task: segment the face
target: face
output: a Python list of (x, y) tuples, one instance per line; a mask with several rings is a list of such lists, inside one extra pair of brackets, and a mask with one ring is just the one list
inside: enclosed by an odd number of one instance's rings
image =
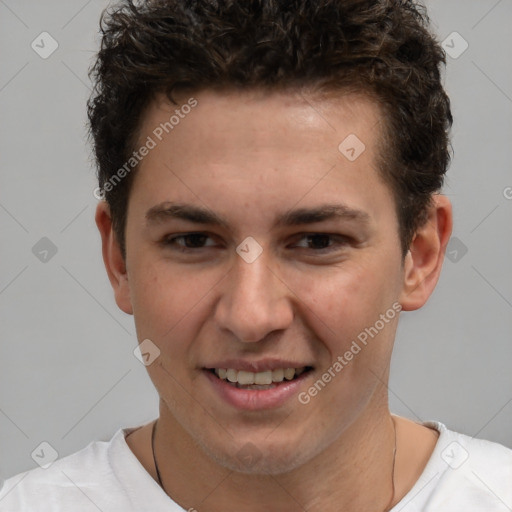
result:
[[(395, 206), (389, 186), (381, 178), (376, 167), (380, 114), (378, 107), (366, 98), (352, 95), (320, 100), (299, 95), (201, 92), (193, 95), (197, 106), (181, 110), (180, 119), (168, 133), (159, 129), (179, 108), (159, 98), (146, 112), (140, 136), (141, 147), (151, 137), (156, 144), (141, 161), (130, 195), (126, 231), (126, 278), (117, 302), (134, 317), (139, 341), (149, 339), (160, 349), (160, 356), (147, 368), (164, 406), (163, 418), (177, 422), (202, 450), (218, 463), (239, 471), (247, 470), (239, 454), (256, 449), (258, 462), (251, 470), (278, 474), (311, 460), (339, 438), (353, 422), (388, 403), (379, 379), (386, 378), (395, 333), (404, 277)], [(224, 377), (262, 384), (239, 386), (218, 377)], [(302, 374), (285, 368), (306, 369)], [(191, 97), (180, 98), (183, 106)], [(340, 146), (351, 133), (356, 135)]]

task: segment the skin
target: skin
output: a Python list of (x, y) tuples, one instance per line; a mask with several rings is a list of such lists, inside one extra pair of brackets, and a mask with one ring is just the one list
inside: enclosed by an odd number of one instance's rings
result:
[[(436, 443), (437, 433), (423, 426), (389, 414), (387, 387), (390, 359), (398, 321), (398, 314), (305, 406), (294, 397), (279, 407), (254, 411), (240, 410), (221, 400), (202, 370), (218, 359), (237, 358), (255, 362), (264, 358), (282, 358), (314, 366), (300, 388), (306, 392), (349, 347), (354, 339), (398, 302), (405, 311), (418, 309), (425, 303), (437, 283), (452, 225), (451, 205), (445, 196), (435, 195), (427, 223), (418, 230), (403, 260), (393, 195), (376, 168), (381, 113), (377, 105), (363, 96), (349, 95), (318, 98), (295, 94), (202, 91), (194, 94), (199, 104), (142, 161), (135, 176), (129, 202), (126, 230), (126, 260), (122, 256), (112, 228), (108, 206), (100, 201), (95, 218), (102, 237), (104, 262), (120, 309), (134, 316), (139, 341), (150, 338), (161, 354), (147, 369), (161, 399), (155, 450), (165, 490), (181, 507), (205, 511), (336, 511), (385, 510), (392, 497), (392, 466), (396, 424), (395, 504), (406, 494), (420, 475)], [(363, 213), (366, 220), (341, 218), (294, 226), (274, 227), (275, 218), (291, 209), (316, 207), (325, 204), (341, 204)], [(169, 217), (148, 223), (147, 211), (168, 201), (204, 207), (225, 219), (226, 226), (199, 224)], [(150, 441), (152, 423), (133, 432), (126, 442), (150, 474), (156, 479)], [(147, 109), (140, 130), (141, 145), (160, 123), (167, 121), (177, 107), (158, 97)], [(366, 150), (352, 163), (337, 148), (350, 133), (364, 142)], [(237, 254), (236, 247), (250, 235), (264, 250), (254, 262), (248, 263)], [(202, 243), (181, 239), (168, 246), (161, 241), (192, 232), (207, 233)], [(249, 443), (257, 450), (256, 462), (248, 466), (236, 454)], [(333, 234), (327, 240), (331, 250), (319, 250), (310, 233)], [(188, 242), (188, 252), (180, 252)]]

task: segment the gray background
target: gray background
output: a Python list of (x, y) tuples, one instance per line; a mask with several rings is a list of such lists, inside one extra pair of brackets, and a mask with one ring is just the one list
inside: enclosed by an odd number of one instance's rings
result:
[[(89, 93), (87, 70), (98, 42), (97, 29), (100, 12), (108, 4), (104, 0), (74, 1), (0, 0), (0, 166), (0, 225), (1, 235), (0, 298), (1, 349), (0, 368), (0, 478), (37, 466), (30, 454), (43, 441), (49, 442), (62, 457), (97, 439), (108, 440), (119, 427), (139, 425), (157, 416), (157, 396), (142, 364), (133, 356), (136, 340), (132, 318), (117, 310), (101, 259), (99, 236), (93, 221), (95, 180), (90, 150), (85, 142), (85, 103)], [(448, 37), (455, 30), (470, 44), (467, 50), (456, 58), (449, 57), (445, 84), (452, 99), (455, 121), (453, 139), (455, 155), (445, 190), (455, 206), (454, 236), (441, 280), (430, 302), (420, 312), (403, 313), (392, 366), (390, 397), (392, 411), (417, 420), (440, 420), (459, 432), (496, 441), (512, 447), (512, 271), (512, 239), (511, 234), (512, 188), (512, 34), (508, 28), (512, 15), (512, 0), (438, 0), (428, 2), (435, 32), (458, 52), (462, 41)], [(60, 46), (48, 59), (42, 59), (30, 46), (43, 30), (49, 32)], [(59, 249), (43, 263), (31, 250), (45, 236)]]

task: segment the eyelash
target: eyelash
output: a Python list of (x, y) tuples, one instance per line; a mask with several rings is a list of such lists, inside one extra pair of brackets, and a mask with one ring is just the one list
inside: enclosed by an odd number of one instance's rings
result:
[[(330, 240), (337, 239), (337, 241), (327, 247), (323, 247), (316, 249), (309, 247), (301, 248), (304, 249), (311, 250), (317, 253), (321, 252), (326, 253), (337, 249), (336, 248), (348, 245), (349, 241), (348, 237), (333, 234), (323, 233), (305, 233), (301, 235), (300, 240), (315, 237), (326, 237)], [(194, 232), (180, 235), (167, 237), (162, 240), (162, 244), (166, 247), (175, 247), (180, 252), (193, 252), (199, 249), (204, 249), (213, 246), (191, 247), (186, 247), (175, 242), (178, 240), (185, 240), (190, 237), (206, 237), (211, 239), (213, 238), (206, 233), (200, 232)]]

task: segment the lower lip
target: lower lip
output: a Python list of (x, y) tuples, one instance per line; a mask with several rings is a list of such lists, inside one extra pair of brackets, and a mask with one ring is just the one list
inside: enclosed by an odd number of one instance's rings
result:
[(291, 398), (298, 395), (299, 389), (303, 384), (304, 380), (309, 377), (311, 370), (303, 373), (297, 378), (293, 380), (276, 383), (275, 387), (262, 390), (253, 390), (234, 387), (226, 381), (222, 380), (210, 371), (204, 370), (206, 376), (212, 384), (215, 390), (223, 400), (238, 409), (251, 410), (262, 410), (276, 408), (284, 404)]

